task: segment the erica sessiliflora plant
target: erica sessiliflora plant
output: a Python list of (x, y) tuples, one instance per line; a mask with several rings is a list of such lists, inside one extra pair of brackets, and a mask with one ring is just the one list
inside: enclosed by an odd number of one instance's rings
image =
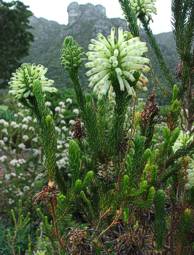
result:
[(10, 93), (14, 98), (22, 103), (31, 110), (36, 117), (40, 126), (44, 156), (45, 156), (44, 163), (48, 176), (49, 185), (53, 185), (55, 178), (57, 166), (56, 165), (56, 139), (55, 128), (51, 112), (46, 108), (45, 100), (47, 93), (54, 93), (58, 90), (54, 87), (53, 88), (54, 81), (48, 79), (45, 75), (47, 71), (45, 67), (41, 65), (29, 64), (22, 64), (16, 71), (12, 76), (10, 83)]
[(89, 45), (89, 51), (86, 53), (88, 60), (85, 66), (90, 70), (86, 74), (89, 78), (89, 85), (98, 96), (99, 97), (108, 96), (115, 99), (114, 122), (112, 132), (113, 147), (116, 154), (118, 152), (119, 144), (122, 143), (123, 135), (123, 125), (124, 125), (126, 109), (131, 97), (136, 97), (137, 90), (146, 90), (147, 86), (148, 80), (144, 74), (150, 70), (149, 65), (149, 59), (143, 55), (147, 52), (146, 43), (142, 42), (139, 37), (133, 37), (132, 34), (119, 28), (117, 33), (116, 28), (112, 28), (110, 35), (106, 37), (100, 33), (96, 39), (92, 39)]

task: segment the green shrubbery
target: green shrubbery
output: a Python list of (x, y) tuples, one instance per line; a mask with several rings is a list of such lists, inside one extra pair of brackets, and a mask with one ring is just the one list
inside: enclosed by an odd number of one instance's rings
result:
[[(148, 82), (144, 74), (149, 71), (149, 59), (144, 56), (148, 46), (136, 37), (139, 33), (137, 18), (141, 20), (144, 25), (163, 71), (167, 68), (164, 59), (160, 59), (161, 53), (153, 38), (149, 27), (150, 11), (155, 11), (154, 1), (141, 1), (141, 8), (137, 8), (136, 0), (131, 5), (129, 0), (121, 0), (121, 5), (131, 25), (131, 33), (118, 29), (118, 34), (113, 28), (108, 38), (100, 34), (89, 46), (87, 55), (72, 37), (65, 38), (62, 51), (62, 63), (71, 78), (79, 110), (73, 109), (75, 120), (69, 120), (66, 111), (72, 102), (69, 98), (61, 102), (53, 109), (47, 97), (54, 98), (56, 91), (52, 82), (45, 77), (44, 67), (29, 64), (17, 70), (10, 84), (11, 92), (18, 101), (24, 113), (16, 113), (17, 122), (1, 120), (2, 163), (5, 173), (3, 183), (10, 185), (5, 200), (9, 197), (8, 204), (15, 204), (14, 194), (20, 186), (20, 199), (29, 198), (23, 211), (20, 203), (16, 211), (11, 210), (13, 225), (0, 240), (7, 244), (8, 254), (67, 254), (177, 254), (192, 255), (193, 251), (194, 174), (193, 161), (194, 143), (190, 116), (191, 112), (185, 106), (184, 101), (187, 94), (182, 95), (182, 86), (188, 85), (184, 76), (183, 84), (175, 85), (171, 83), (173, 78), (169, 72), (166, 77), (171, 87), (171, 102), (161, 109), (156, 100), (156, 91), (151, 92), (144, 105), (138, 100), (139, 90), (145, 90)], [(79, 80), (79, 69), (86, 59), (88, 71), (89, 81), (94, 93), (84, 93)], [(21, 134), (19, 130), (23, 124), (28, 134)], [(31, 150), (39, 148), (38, 153), (31, 158)], [(8, 157), (16, 157), (10, 162)], [(33, 181), (33, 185), (23, 186)], [(191, 6), (184, 4), (189, 11)], [(17, 182), (20, 176), (23, 183)], [(32, 144), (36, 136), (36, 145)], [(174, 1), (174, 8), (176, 4), (181, 1)], [(25, 154), (27, 146), (29, 153)], [(28, 211), (33, 212), (30, 217)]]

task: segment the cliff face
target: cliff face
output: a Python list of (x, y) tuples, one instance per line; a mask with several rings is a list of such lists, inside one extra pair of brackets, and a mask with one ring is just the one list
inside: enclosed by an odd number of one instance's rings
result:
[[(73, 2), (68, 7), (68, 18), (69, 22), (68, 25), (61, 25), (56, 22), (40, 18), (32, 17), (31, 20), (32, 31), (34, 35), (34, 41), (31, 47), (29, 55), (22, 61), (46, 65), (49, 71), (48, 73), (49, 77), (55, 80), (57, 86), (65, 86), (69, 85), (69, 80), (62, 68), (60, 62), (60, 52), (65, 35), (72, 35), (81, 45), (86, 50), (90, 40), (90, 39), (95, 37), (100, 32), (106, 35), (110, 33), (111, 26), (122, 27), (127, 30), (128, 28), (125, 20), (118, 18), (110, 19), (106, 17), (106, 9), (102, 6), (89, 4), (83, 5)], [(175, 67), (177, 59), (175, 51), (175, 44), (171, 33), (165, 33), (165, 34), (157, 36), (157, 38), (169, 62), (170, 66)], [(81, 73), (83, 79), (83, 70)], [(150, 55), (151, 59), (152, 55)]]
[(80, 5), (76, 2), (74, 2), (69, 5), (67, 10), (68, 14), (68, 24), (66, 28), (66, 30), (67, 34), (71, 34), (72, 35), (84, 46), (87, 44), (92, 37), (96, 37), (96, 35), (100, 32), (104, 34), (108, 34), (112, 26), (116, 26), (117, 27), (121, 26), (125, 29), (127, 29), (127, 23), (123, 20), (118, 18), (114, 19), (108, 19), (106, 15), (106, 9), (101, 5), (94, 5), (89, 3), (84, 5)]
[(89, 3), (84, 5), (80, 5), (76, 2), (72, 2), (68, 7), (67, 11), (68, 13), (68, 24), (70, 25), (74, 23), (80, 19), (84, 19), (88, 21), (97, 19), (106, 18), (106, 9), (101, 5), (94, 5)]

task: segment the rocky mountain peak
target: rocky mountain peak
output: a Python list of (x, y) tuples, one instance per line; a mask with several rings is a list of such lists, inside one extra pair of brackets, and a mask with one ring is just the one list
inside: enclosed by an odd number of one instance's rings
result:
[(68, 15), (68, 25), (71, 25), (80, 19), (90, 20), (94, 20), (100, 18), (106, 18), (106, 8), (101, 5), (94, 5), (90, 3), (82, 5), (80, 5), (76, 2), (72, 2), (68, 7), (67, 9)]

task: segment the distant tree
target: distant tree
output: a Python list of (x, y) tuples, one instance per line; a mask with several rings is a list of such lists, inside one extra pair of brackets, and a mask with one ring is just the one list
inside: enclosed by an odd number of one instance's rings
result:
[(7, 2), (0, 0), (0, 87), (6, 84), (12, 72), (20, 65), (20, 59), (27, 55), (29, 50), (30, 44), (33, 40), (33, 36), (29, 30), (31, 28), (29, 24), (29, 19), (32, 15), (32, 11), (28, 10), (28, 6), (24, 5), (21, 1), (13, 1)]

